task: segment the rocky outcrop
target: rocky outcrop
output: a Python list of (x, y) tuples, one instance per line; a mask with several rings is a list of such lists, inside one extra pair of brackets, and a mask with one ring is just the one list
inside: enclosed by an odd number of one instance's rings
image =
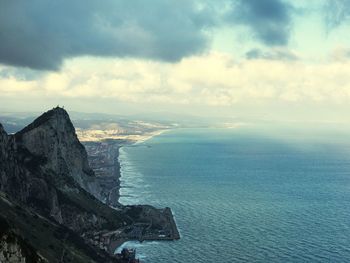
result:
[[(113, 209), (100, 201), (102, 190), (100, 183), (88, 163), (87, 154), (83, 145), (79, 142), (72, 124), (66, 111), (60, 108), (55, 108), (40, 116), (33, 123), (14, 135), (8, 135), (0, 123), (0, 219), (7, 223), (10, 227), (4, 228), (0, 227), (0, 262), (40, 262), (44, 261), (53, 262), (124, 262), (110, 255), (115, 251), (109, 250), (111, 242), (127, 239), (134, 239), (129, 230), (133, 229), (139, 231), (145, 239), (155, 239), (160, 231), (168, 233), (167, 240), (177, 239), (175, 223), (170, 220), (170, 216), (162, 210), (147, 206), (130, 207), (120, 207)], [(34, 261), (30, 261), (29, 254)]]
[[(114, 230), (131, 222), (130, 218), (102, 203), (88, 192), (93, 193), (94, 175), (88, 164), (87, 155), (85, 149), (77, 139), (74, 128), (67, 113), (62, 108), (55, 108), (41, 116), (28, 126), (14, 135), (8, 135), (0, 124), (0, 192), (5, 193), (11, 200), (20, 204), (24, 207), (28, 207), (35, 213), (64, 226), (80, 236), (87, 233), (93, 233), (105, 230)], [(8, 243), (8, 248), (13, 248), (17, 245)]]
[[(109, 208), (91, 196), (98, 187), (91, 187), (98, 184), (94, 178), (94, 174), (89, 166), (85, 149), (76, 137), (75, 130), (66, 111), (59, 107), (45, 113), (28, 126), (14, 135), (7, 135), (1, 126), (0, 131), (0, 190), (19, 201), (31, 206), (43, 215), (52, 217), (58, 222), (76, 231), (99, 229), (108, 221), (105, 214), (110, 215)], [(101, 215), (95, 212), (94, 207), (103, 214)], [(121, 218), (120, 214), (115, 212), (117, 218)], [(117, 224), (127, 223), (124, 221), (118, 221)]]
[[(0, 262), (18, 263), (35, 262), (43, 262), (45, 261), (39, 259), (38, 255), (37, 255), (32, 251), (34, 250), (27, 249), (28, 245), (26, 244), (17, 236), (12, 233), (10, 233), (2, 236), (0, 240)], [(29, 255), (28, 251), (33, 253)]]
[(93, 170), (89, 166), (86, 152), (84, 147), (78, 139), (73, 125), (66, 111), (58, 107), (45, 113), (35, 120), (33, 123), (26, 127), (15, 135), (16, 142), (21, 144), (24, 147), (32, 154), (36, 156), (41, 156), (45, 157), (45, 162), (42, 166), (45, 172), (54, 171), (59, 178), (69, 176), (73, 178), (76, 183), (85, 190), (93, 194), (99, 199), (101, 190), (100, 184), (96, 183)]
[(18, 203), (5, 194), (0, 192), (0, 263), (11, 262), (20, 262), (39, 263), (43, 262), (58, 263), (68, 262), (81, 263), (85, 263), (102, 262), (106, 263), (121, 262), (116, 259), (111, 257), (108, 253), (90, 246), (75, 232), (56, 222), (37, 213), (31, 207), (27, 207), (20, 203)]
[(17, 263), (42, 263), (47, 261), (37, 253), (37, 251), (20, 236), (11, 229), (8, 223), (4, 219), (0, 218), (0, 262)]

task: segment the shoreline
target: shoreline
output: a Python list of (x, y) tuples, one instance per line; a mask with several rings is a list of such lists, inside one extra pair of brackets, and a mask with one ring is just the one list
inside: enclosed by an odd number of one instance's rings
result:
[[(180, 239), (180, 235), (175, 222), (173, 214), (170, 208), (168, 207), (163, 209), (159, 209), (151, 208), (158, 211), (159, 215), (160, 215), (167, 220), (168, 224), (165, 229), (170, 232), (166, 235), (162, 235), (158, 233), (158, 229), (154, 234), (152, 231), (148, 233), (142, 233), (137, 237), (129, 237), (125, 235), (115, 239), (111, 236), (107, 246), (110, 254), (117, 254), (118, 249), (122, 248), (125, 243), (130, 242), (134, 242), (140, 244), (144, 242), (163, 241), (174, 241)], [(145, 205), (135, 206), (138, 207), (142, 207), (145, 209), (150, 206)], [(139, 224), (140, 223), (136, 223), (135, 226)]]
[(114, 231), (108, 232), (103, 234), (103, 245), (111, 255), (115, 255), (120, 247), (126, 242), (130, 241), (134, 242), (153, 241), (172, 241), (180, 239), (180, 235), (172, 212), (169, 207), (161, 208), (157, 208), (150, 205), (139, 205), (140, 201), (131, 202), (124, 199), (125, 203), (121, 203), (121, 191), (123, 187), (121, 185), (123, 178), (132, 185), (134, 177), (123, 177), (121, 154), (123, 147), (136, 147), (152, 138), (170, 130), (171, 129), (160, 129), (142, 135), (132, 136), (127, 139), (104, 137), (106, 138), (96, 137), (92, 140), (83, 142), (89, 154), (89, 164), (94, 170), (96, 178), (94, 193), (97, 198), (109, 206), (117, 210), (126, 215), (130, 214), (132, 219), (130, 223)]
[(121, 169), (120, 150), (124, 147), (129, 147), (136, 146), (147, 141), (154, 137), (164, 133), (171, 129), (161, 129), (139, 135), (119, 135), (109, 136), (109, 130), (101, 138), (100, 133), (94, 133), (95, 130), (90, 130), (85, 132), (80, 132), (78, 135), (79, 140), (83, 143), (88, 154), (89, 164), (94, 171), (96, 176), (96, 183), (91, 185), (91, 189), (90, 192), (103, 202), (112, 207), (115, 208), (121, 207), (120, 198), (121, 181), (122, 175)]
[[(168, 236), (162, 236), (154, 234), (152, 235), (148, 235), (142, 236), (138, 239), (132, 238), (127, 238), (125, 237), (111, 241), (109, 248), (111, 253), (116, 253), (116, 251), (126, 243), (129, 242), (136, 242), (141, 243), (145, 241), (172, 241), (180, 239), (180, 234), (173, 214), (171, 208), (167, 207), (162, 209), (165, 216), (168, 220), (170, 227), (172, 233)], [(118, 181), (119, 181), (118, 198), (117, 202), (122, 206), (129, 206), (128, 204), (124, 204), (120, 203), (120, 197), (121, 197), (120, 193), (121, 187), (120, 185), (122, 176), (123, 176), (121, 167), (120, 155), (120, 151), (122, 147), (126, 147), (134, 145), (138, 145), (147, 141), (151, 139), (156, 136), (160, 135), (172, 129), (163, 129), (161, 130), (155, 131), (142, 137), (141, 139), (135, 141), (131, 140), (127, 140), (118, 147), (117, 160), (119, 168), (120, 166)], [(134, 205), (129, 205), (132, 206)]]
[(131, 139), (124, 140), (118, 147), (116, 157), (117, 155), (117, 164), (119, 168), (118, 180), (119, 184), (118, 193), (118, 198), (117, 203), (119, 203), (121, 205), (129, 205), (127, 204), (121, 204), (119, 198), (120, 200), (120, 196), (121, 184), (120, 186), (121, 181), (122, 173), (120, 157), (120, 150), (124, 147), (136, 146), (164, 133), (171, 130), (172, 129), (164, 129), (160, 130), (157, 130), (146, 135), (142, 136), (139, 137), (141, 138), (137, 140)]
[(136, 142), (132, 144), (135, 145), (143, 143), (149, 140), (166, 132), (172, 130), (170, 129), (161, 129), (163, 130), (159, 130), (149, 133), (151, 134), (148, 134), (142, 138), (138, 140), (134, 141)]

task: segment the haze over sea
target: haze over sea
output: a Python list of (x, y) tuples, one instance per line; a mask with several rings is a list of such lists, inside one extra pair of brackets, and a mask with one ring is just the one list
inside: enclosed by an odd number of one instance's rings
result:
[(181, 234), (181, 240), (174, 242), (160, 242), (128, 243), (127, 246), (136, 246), (139, 257), (145, 262), (323, 262), (345, 262), (350, 260), (350, 136), (322, 132), (316, 134), (282, 130), (258, 132), (248, 128), (238, 129), (182, 129), (169, 131), (140, 144), (121, 148), (120, 159), (122, 170), (120, 201), (124, 204), (150, 204), (160, 207), (168, 206), (172, 208)]

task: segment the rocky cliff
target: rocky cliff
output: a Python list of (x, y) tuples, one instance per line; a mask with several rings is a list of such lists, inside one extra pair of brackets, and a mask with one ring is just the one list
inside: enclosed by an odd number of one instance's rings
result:
[[(86, 229), (98, 229), (108, 221), (103, 213), (110, 214), (109, 208), (88, 193), (94, 194), (98, 186), (94, 180), (94, 174), (88, 164), (86, 151), (77, 138), (72, 124), (66, 111), (58, 107), (45, 113), (24, 129), (14, 135), (7, 135), (3, 128), (0, 128), (1, 159), (0, 170), (0, 191), (4, 192), (16, 200), (31, 206), (43, 215), (52, 217), (58, 222), (76, 231), (82, 231)], [(93, 212), (95, 207), (102, 211), (102, 215)], [(119, 214), (113, 211), (115, 218), (120, 218)], [(118, 226), (126, 221), (116, 221)]]
[[(55, 108), (42, 115), (29, 125), (19, 132), (13, 135), (8, 135), (0, 123), (0, 222), (4, 227), (0, 227), (0, 262), (123, 262), (119, 259), (112, 256), (115, 246), (110, 246), (119, 240), (149, 237), (157, 237), (157, 233), (166, 229), (169, 234), (168, 239), (178, 238), (176, 227), (167, 213), (162, 210), (147, 206), (111, 208), (100, 201), (101, 187), (92, 170), (89, 166), (85, 149), (76, 136), (75, 130), (66, 111), (60, 108)], [(140, 234), (136, 237), (130, 235), (136, 227)]]
[(28, 150), (32, 154), (36, 156), (43, 156), (47, 159), (42, 167), (45, 172), (54, 171), (58, 177), (64, 177), (68, 175), (74, 179), (74, 181), (78, 183), (80, 187), (93, 194), (98, 198), (101, 190), (94, 177), (94, 173), (88, 164), (87, 155), (84, 147), (78, 140), (74, 127), (66, 111), (60, 108), (56, 108), (45, 113), (35, 120), (33, 123), (26, 127), (15, 135), (15, 141)]
[[(86, 151), (77, 139), (74, 128), (67, 113), (62, 108), (56, 108), (45, 113), (28, 126), (14, 135), (7, 135), (0, 124), (0, 192), (6, 195), (7, 203), (12, 202), (17, 204), (21, 208), (29, 208), (32, 214), (42, 217), (55, 224), (61, 225), (73, 233), (77, 234), (77, 241), (84, 234), (90, 233), (91, 235), (102, 230), (114, 230), (132, 221), (122, 213), (112, 209), (102, 203), (88, 192), (95, 193), (94, 182), (94, 174), (88, 164)], [(1, 214), (3, 220), (13, 221), (11, 214), (6, 219), (6, 213)], [(17, 241), (12, 244), (8, 243), (8, 248), (18, 248)], [(8, 252), (0, 251), (8, 255)], [(21, 233), (26, 232), (23, 228)], [(14, 226), (15, 230), (19, 226)]]

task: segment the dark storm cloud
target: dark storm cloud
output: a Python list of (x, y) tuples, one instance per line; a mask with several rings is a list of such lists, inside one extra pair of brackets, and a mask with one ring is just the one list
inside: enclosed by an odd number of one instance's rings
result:
[[(246, 25), (251, 29), (258, 40), (270, 46), (287, 44), (289, 35), (291, 20), (291, 6), (280, 0), (155, 0), (149, 1), (139, 0), (25, 0), (0, 0), (0, 63), (42, 70), (58, 70), (66, 58), (88, 55), (106, 57), (129, 57), (146, 58), (173, 62), (187, 56), (205, 51), (211, 36), (207, 34), (207, 30), (227, 24), (233, 27), (240, 25)], [(227, 10), (227, 2), (232, 7)]]
[(203, 51), (206, 47), (208, 41), (203, 32), (206, 28), (212, 25), (213, 21), (210, 17), (210, 12), (205, 8), (196, 6), (193, 1), (183, 0), (154, 0), (150, 1), (136, 0), (61, 0), (57, 1), (49, 0), (0, 0), (0, 63), (46, 70), (57, 70), (65, 58), (84, 55), (128, 57), (139, 57), (170, 61), (176, 61), (185, 56)]
[(287, 3), (281, 0), (232, 0), (232, 12), (230, 13), (228, 18), (232, 23), (246, 25), (253, 31), (256, 38), (264, 43), (268, 45), (287, 45), (290, 31), (292, 7)]
[(264, 51), (260, 49), (252, 49), (246, 53), (246, 58), (250, 60), (256, 59), (273, 60), (293, 61), (298, 60), (298, 57), (293, 53), (287, 50), (274, 50)]

